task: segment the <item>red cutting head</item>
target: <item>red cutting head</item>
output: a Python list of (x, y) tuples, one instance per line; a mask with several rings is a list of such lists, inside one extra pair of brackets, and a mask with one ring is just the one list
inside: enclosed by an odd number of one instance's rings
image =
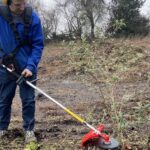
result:
[(98, 134), (94, 132), (96, 131), (92, 130), (82, 138), (82, 141), (81, 146), (83, 147), (94, 146), (98, 144), (100, 138), (101, 138), (107, 143), (108, 142), (109, 143), (110, 142), (109, 138), (110, 140), (109, 136), (101, 133), (102, 131), (105, 127), (104, 125), (100, 125), (96, 128), (99, 132), (99, 134)]

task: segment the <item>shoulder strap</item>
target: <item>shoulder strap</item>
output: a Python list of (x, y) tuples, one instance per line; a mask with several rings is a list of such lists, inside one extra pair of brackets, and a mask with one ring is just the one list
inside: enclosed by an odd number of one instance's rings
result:
[(12, 15), (11, 15), (9, 7), (6, 5), (2, 5), (1, 3), (0, 8), (0, 15), (8, 22), (12, 29), (14, 33), (15, 37), (17, 41), (21, 41), (21, 39), (20, 39), (18, 31), (17, 31), (15, 23), (13, 21)]
[(15, 56), (18, 52), (21, 47), (25, 45), (30, 43), (28, 36), (29, 35), (30, 27), (32, 20), (32, 7), (28, 5), (25, 6), (25, 7), (23, 19), (24, 23), (24, 36), (27, 38), (24, 40), (20, 40), (20, 42), (18, 46), (12, 51), (12, 55)]
[(29, 30), (32, 20), (32, 7), (28, 5), (26, 5), (24, 13), (24, 20), (23, 18), (24, 22), (24, 32), (25, 36), (28, 36), (29, 32)]
[[(18, 38), (18, 34), (14, 23), (13, 20), (13, 19), (8, 6), (6, 5), (0, 4), (0, 15), (9, 23), (12, 28), (15, 35), (17, 39), (18, 40), (19, 40)], [(32, 21), (32, 7), (28, 5), (25, 6), (24, 16), (23, 14), (24, 28), (24, 32), (25, 36), (28, 36), (29, 32), (29, 28)]]
[(8, 22), (12, 29), (14, 33), (16, 39), (19, 43), (19, 44), (12, 52), (11, 51), (12, 55), (18, 54), (17, 53), (22, 46), (26, 44), (29, 44), (28, 38), (29, 32), (29, 28), (32, 21), (32, 7), (28, 5), (25, 6), (25, 9), (23, 17), (24, 25), (24, 34), (27, 39), (23, 40), (20, 37), (15, 24), (13, 21), (12, 15), (11, 15), (9, 7), (6, 5), (4, 5), (0, 4), (0, 15)]
[(12, 17), (11, 16), (10, 11), (7, 5), (0, 4), (0, 15), (8, 22), (12, 22)]

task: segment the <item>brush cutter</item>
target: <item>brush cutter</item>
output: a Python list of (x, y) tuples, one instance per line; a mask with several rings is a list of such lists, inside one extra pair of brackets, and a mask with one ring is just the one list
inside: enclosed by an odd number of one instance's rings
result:
[(32, 84), (32, 81), (29, 81), (27, 80), (22, 76), (17, 73), (13, 70), (9, 68), (4, 65), (1, 64), (1, 66), (7, 70), (9, 72), (18, 78), (17, 83), (20, 84), (22, 82), (26, 82), (27, 86), (28, 85), (42, 94), (50, 100), (54, 102), (56, 104), (73, 117), (81, 123), (85, 125), (91, 129), (91, 131), (83, 137), (81, 145), (82, 148), (86, 148), (92, 146), (94, 146), (105, 149), (115, 149), (119, 147), (119, 143), (114, 139), (109, 137), (110, 136), (102, 133), (102, 132), (104, 129), (104, 125), (100, 125), (96, 128), (91, 125), (85, 121), (85, 120), (81, 118), (73, 112), (61, 104), (53, 98), (47, 94), (42, 90), (36, 86)]

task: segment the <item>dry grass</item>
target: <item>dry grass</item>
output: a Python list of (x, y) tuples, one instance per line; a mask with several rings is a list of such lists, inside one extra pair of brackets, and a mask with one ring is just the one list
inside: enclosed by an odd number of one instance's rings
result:
[[(96, 126), (100, 123), (104, 123), (106, 126), (105, 133), (109, 134), (120, 141), (123, 150), (149, 150), (150, 126), (150, 91), (150, 58), (150, 38), (138, 39), (111, 39), (93, 42), (92, 44), (78, 42), (68, 47), (68, 43), (51, 44), (47, 45), (44, 51), (43, 58), (40, 64), (39, 73), (39, 80), (37, 85), (49, 94), (53, 96), (64, 105), (71, 108), (76, 113), (86, 119), (92, 125)], [(39, 149), (44, 150), (77, 150), (81, 149), (80, 144), (82, 138), (89, 130), (84, 126), (79, 123), (54, 104), (43, 97), (39, 97), (37, 102), (36, 119), (36, 134), (38, 138), (39, 145)], [(1, 142), (0, 149), (12, 149), (19, 150), (23, 148), (24, 142), (23, 132), (21, 128), (22, 124), (21, 111), (21, 104), (17, 95), (13, 104), (12, 119), (10, 126), (11, 135)], [(95, 147), (88, 149), (100, 149)]]

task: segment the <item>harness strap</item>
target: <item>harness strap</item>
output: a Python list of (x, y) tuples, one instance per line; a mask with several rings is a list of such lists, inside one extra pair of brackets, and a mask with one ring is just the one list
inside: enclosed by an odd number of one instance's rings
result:
[(24, 15), (24, 20), (23, 18), (24, 22), (24, 34), (26, 38), (29, 34), (29, 31), (32, 20), (32, 7), (31, 7), (27, 5), (25, 8)]
[[(32, 7), (31, 7), (28, 5), (25, 6), (24, 15), (23, 13), (24, 29), (24, 33), (25, 39), (21, 39), (18, 32), (16, 25), (13, 20), (13, 18), (10, 11), (9, 7), (6, 5), (4, 5), (0, 4), (0, 15), (8, 22), (14, 33), (15, 37), (19, 44), (20, 45), (16, 46), (17, 47), (13, 50), (12, 51), (10, 55), (14, 55), (15, 56), (17, 54), (21, 47), (27, 44), (30, 44), (29, 39), (29, 33), (30, 27), (32, 20)], [(1, 47), (0, 49), (1, 51)]]

